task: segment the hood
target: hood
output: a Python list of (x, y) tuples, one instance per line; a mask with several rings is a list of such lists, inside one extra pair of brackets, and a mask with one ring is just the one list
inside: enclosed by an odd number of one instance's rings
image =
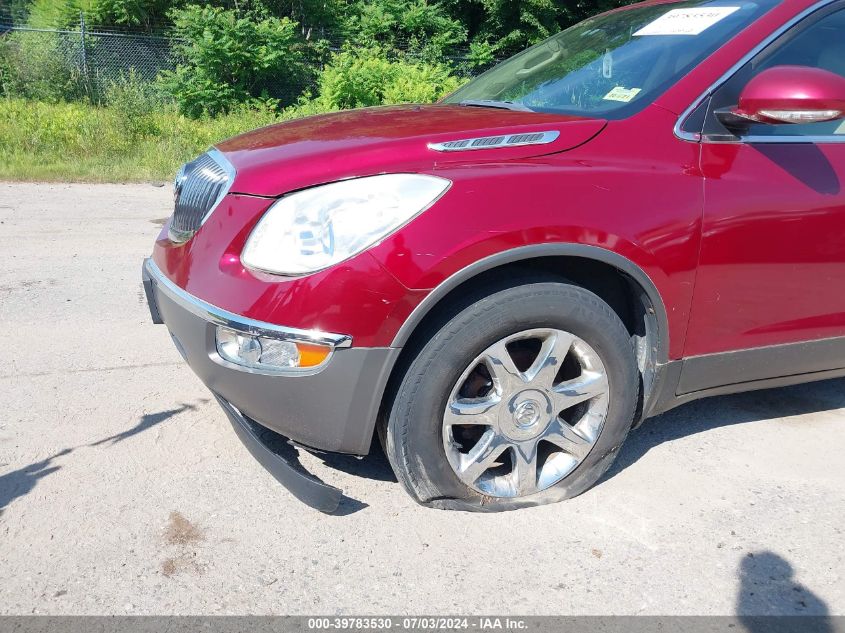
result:
[[(370, 108), (319, 115), (265, 127), (230, 139), (216, 146), (235, 167), (236, 177), (230, 191), (256, 195), (277, 196), (293, 190), (346, 178), (389, 172), (430, 171), (442, 165), (512, 160), (564, 151), (585, 143), (601, 131), (606, 124), (606, 120), (489, 108), (437, 104), (425, 106), (412, 105)], [(547, 131), (559, 132), (559, 136), (550, 143), (476, 150), (444, 152), (430, 149), (429, 144), (479, 137)]]

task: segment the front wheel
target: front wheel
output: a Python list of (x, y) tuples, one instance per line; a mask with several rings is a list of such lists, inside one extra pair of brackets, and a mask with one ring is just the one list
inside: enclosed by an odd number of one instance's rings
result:
[(399, 481), (417, 502), (441, 508), (484, 511), (505, 510), (554, 502), (575, 496), (593, 485), (611, 464), (631, 426), (638, 395), (639, 381), (630, 337), (616, 313), (596, 295), (578, 286), (541, 280), (495, 291), (462, 310), (432, 336), (408, 367), (392, 405), (385, 430), (385, 450)]

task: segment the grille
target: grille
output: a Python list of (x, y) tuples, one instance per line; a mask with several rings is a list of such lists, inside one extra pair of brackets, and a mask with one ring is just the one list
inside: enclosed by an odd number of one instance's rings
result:
[(170, 222), (169, 237), (173, 242), (184, 242), (190, 239), (202, 225), (206, 219), (227, 192), (234, 177), (234, 170), (221, 154), (214, 149), (193, 161), (185, 164), (177, 175), (174, 185), (175, 208)]

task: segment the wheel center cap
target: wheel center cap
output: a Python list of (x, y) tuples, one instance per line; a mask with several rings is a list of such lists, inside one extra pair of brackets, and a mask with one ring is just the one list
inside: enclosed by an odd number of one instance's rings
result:
[(539, 422), (541, 411), (540, 404), (533, 400), (526, 400), (518, 404), (513, 414), (515, 424), (521, 428), (527, 429)]
[(501, 430), (504, 434), (514, 440), (525, 440), (532, 439), (542, 434), (553, 418), (551, 401), (547, 395), (540, 390), (528, 389), (514, 395), (507, 402), (507, 406), (500, 410), (499, 422)]

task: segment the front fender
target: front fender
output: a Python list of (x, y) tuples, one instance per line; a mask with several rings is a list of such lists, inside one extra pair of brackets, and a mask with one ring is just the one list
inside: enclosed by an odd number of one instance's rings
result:
[[(507, 264), (545, 257), (576, 257), (597, 261), (608, 264), (632, 278), (643, 288), (655, 310), (655, 316), (660, 332), (668, 333), (668, 322), (666, 309), (659, 291), (649, 276), (634, 262), (612, 251), (585, 244), (561, 243), (546, 243), (521, 246), (492, 254), (459, 270), (446, 279), (424, 297), (407, 317), (391, 343), (391, 347), (404, 347), (413, 332), (435, 305), (461, 284), (484, 272)], [(664, 361), (669, 353), (665, 337), (659, 341), (658, 358)]]
[(468, 166), (431, 172), (452, 179), (453, 187), (436, 205), (371, 250), (372, 255), (406, 288), (424, 291), (424, 299), (413, 305), (401, 301), (392, 317), (402, 324), (392, 343), (401, 347), (426, 312), (459, 283), (496, 266), (536, 257), (559, 256), (584, 257), (610, 264), (637, 280), (649, 294), (653, 305), (663, 307), (661, 329), (669, 334), (670, 346), (661, 356), (662, 360), (681, 356), (698, 252), (701, 206), (699, 181), (670, 165), (651, 164), (639, 169), (575, 158), (577, 152), (514, 163)]

